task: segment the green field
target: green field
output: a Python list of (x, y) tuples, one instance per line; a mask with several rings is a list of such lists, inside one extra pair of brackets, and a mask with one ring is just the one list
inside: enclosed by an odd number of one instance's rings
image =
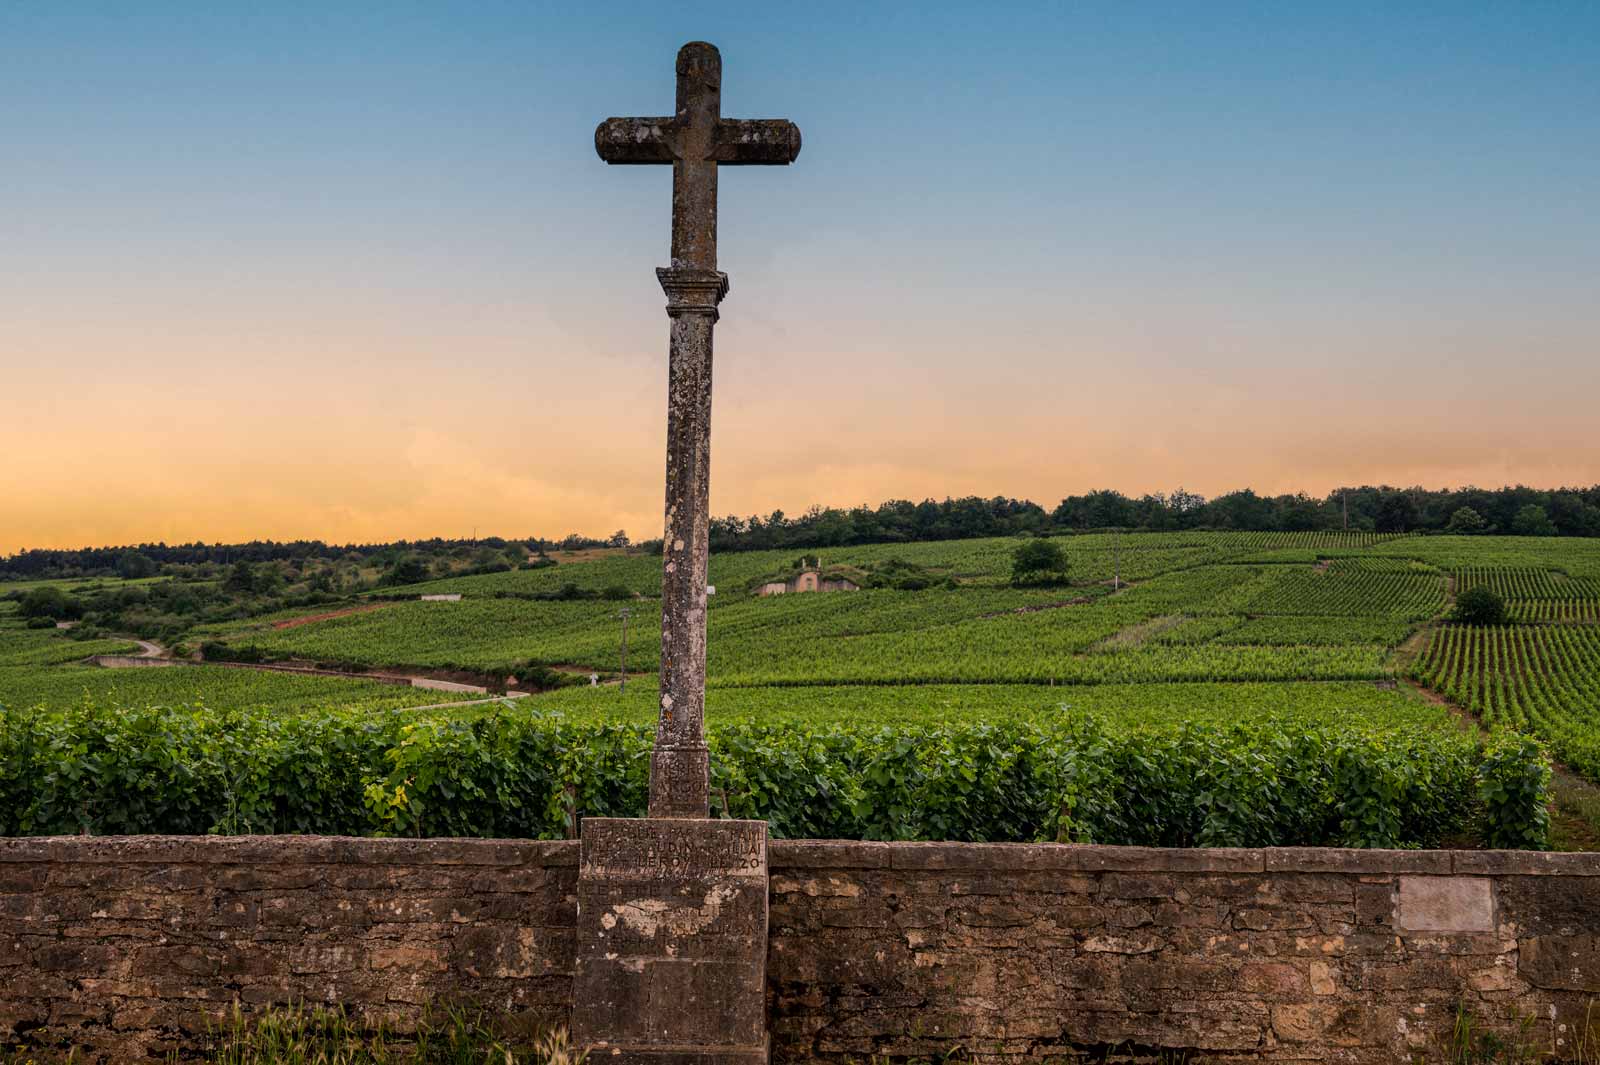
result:
[[(756, 597), (753, 588), (790, 570), (800, 552), (746, 552), (712, 558), (707, 703), (714, 744), (729, 752), (757, 729), (780, 730), (772, 750), (805, 763), (808, 737), (859, 769), (873, 728), (917, 744), (958, 742), (936, 730), (1003, 730), (1008, 741), (1057, 750), (1059, 730), (1093, 726), (1117, 752), (1202, 730), (1219, 761), (1251, 748), (1270, 765), (1303, 738), (1406, 736), (1417, 764), (1467, 765), (1456, 746), (1472, 733), (1430, 690), (1489, 727), (1536, 734), (1577, 771), (1600, 778), (1600, 543), (1590, 540), (1193, 532), (1058, 537), (1070, 565), (1067, 586), (1024, 590), (1008, 584), (1015, 538), (821, 549), (804, 553), (872, 584), (873, 574), (916, 571), (916, 590), (877, 586), (854, 592)], [(210, 713), (248, 713), (252, 729), (363, 722), (397, 745), (365, 771), (388, 782), (412, 740), (461, 728), (581, 734), (595, 766), (638, 757), (648, 744), (659, 652), (659, 557), (621, 552), (586, 561), (383, 588), (364, 611), (278, 629), (295, 611), (209, 625), (194, 634), (248, 654), (345, 666), (469, 671), (493, 682), (546, 669), (599, 673), (612, 683), (556, 690), (519, 703), (406, 714), (406, 708), (445, 700), (439, 694), (336, 678), (308, 678), (213, 667), (102, 671), (77, 663), (87, 655), (127, 649), (126, 640), (73, 641), (57, 630), (25, 630), (8, 604), (0, 604), (0, 706), (93, 717), (185, 707), (200, 715), (188, 725), (210, 736)], [(1455, 594), (1482, 585), (1505, 595), (1512, 625), (1484, 631), (1446, 623)], [(534, 822), (459, 820), (435, 809), (412, 830), (533, 831)], [(1126, 840), (1222, 839), (1194, 825), (1152, 835), (1113, 818), (1094, 831)], [(1300, 826), (1316, 838), (1421, 843), (1451, 829), (1443, 822), (1387, 837)], [(892, 832), (991, 838), (974, 813), (956, 828), (909, 822)], [(628, 692), (616, 690), (622, 607), (631, 608)], [(1066, 831), (1036, 810), (993, 838)], [(638, 785), (638, 765), (614, 763), (606, 788)], [(891, 832), (837, 815), (834, 830)], [(343, 830), (372, 831), (383, 819), (362, 821), (347, 810)], [(743, 749), (728, 756), (743, 774), (759, 756)], [(460, 592), (460, 602), (418, 602), (429, 592)], [(1236, 838), (1280, 840), (1281, 825)], [(788, 812), (772, 815), (799, 833), (812, 832)], [(615, 793), (600, 808), (625, 809), (632, 800)], [(547, 809), (537, 831), (555, 830)]]
[(67, 578), (18, 581), (0, 581), (0, 597), (15, 591), (23, 591), (43, 587), (53, 587), (65, 591), (82, 592), (107, 588), (121, 588), (147, 586), (164, 579), (159, 577), (135, 578), (96, 578)]
[[(947, 683), (1097, 683), (1232, 680), (1339, 680), (1384, 678), (1389, 649), (1445, 606), (1447, 579), (1441, 574), (1288, 564), (1201, 563), (1161, 545), (1125, 551), (1176, 567), (1144, 578), (1114, 595), (1096, 576), (1071, 589), (1023, 590), (1001, 586), (1010, 542), (983, 541), (955, 551), (938, 544), (902, 553), (922, 565), (946, 567), (959, 584), (910, 593), (888, 589), (764, 598), (719, 592), (708, 615), (710, 686)], [(530, 573), (469, 577), (481, 591), (458, 602), (410, 602), (294, 628), (239, 633), (231, 641), (278, 657), (390, 666), (408, 664), (514, 674), (529, 663), (607, 671), (617, 669), (620, 639), (616, 602), (566, 602), (492, 597), (497, 584), (518, 588)], [(659, 606), (649, 599), (636, 601), (629, 668), (651, 672), (659, 661)], [(1200, 618), (1229, 620), (1198, 640), (1161, 639), (1166, 626)], [(589, 563), (590, 579), (599, 585), (637, 570), (637, 559)], [(839, 552), (845, 564), (870, 563), (864, 553)]]
[(388, 710), (471, 698), (443, 692), (363, 680), (298, 675), (209, 665), (157, 668), (106, 669), (80, 665), (62, 665), (49, 670), (0, 666), (0, 706), (69, 708), (85, 704), (109, 707), (203, 705), (217, 709), (249, 709), (294, 712), (323, 709)]

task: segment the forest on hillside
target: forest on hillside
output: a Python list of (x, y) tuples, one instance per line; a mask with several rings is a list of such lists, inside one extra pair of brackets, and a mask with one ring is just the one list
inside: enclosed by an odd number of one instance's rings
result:
[[(1134, 497), (1107, 488), (1065, 498), (1051, 511), (1034, 502), (1000, 496), (891, 501), (848, 508), (814, 506), (793, 518), (780, 510), (766, 516), (727, 516), (711, 520), (710, 543), (713, 552), (937, 541), (1023, 534), (1050, 535), (1112, 530), (1171, 532), (1193, 530), (1280, 532), (1348, 530), (1390, 533), (1439, 532), (1477, 535), (1600, 536), (1600, 485), (1584, 488), (1425, 489), (1370, 486), (1337, 489), (1320, 499), (1301, 493), (1264, 497), (1247, 488), (1210, 499), (1183, 489)], [(388, 570), (414, 559), (434, 561), (472, 557), (480, 568), (514, 568), (548, 552), (636, 546), (622, 529), (606, 538), (572, 533), (558, 540), (545, 537), (407, 540), (384, 543), (334, 545), (318, 540), (133, 545), (26, 550), (0, 560), (0, 580), (87, 577), (138, 578), (172, 574), (177, 567), (225, 567), (239, 563), (319, 561)], [(659, 539), (636, 545), (659, 552)]]
[(916, 503), (904, 500), (848, 509), (815, 507), (792, 519), (779, 510), (768, 517), (727, 517), (711, 521), (712, 551), (838, 546), (862, 543), (919, 542), (1031, 533), (1044, 535), (1118, 529), (1162, 532), (1193, 530), (1280, 532), (1348, 530), (1390, 533), (1435, 532), (1483, 535), (1600, 536), (1600, 487), (1585, 488), (1426, 489), (1371, 486), (1337, 489), (1319, 500), (1303, 493), (1264, 497), (1247, 488), (1208, 499), (1180, 488), (1169, 494), (1153, 493), (1134, 498), (1110, 489), (1064, 498), (1052, 511), (1025, 499), (971, 497)]

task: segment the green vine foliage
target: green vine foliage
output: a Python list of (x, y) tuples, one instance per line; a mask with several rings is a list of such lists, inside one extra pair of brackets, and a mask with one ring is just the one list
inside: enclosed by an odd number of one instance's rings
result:
[[(729, 721), (710, 728), (712, 816), (765, 818), (776, 837), (989, 841), (1052, 840), (1166, 846), (1338, 845), (1419, 848), (1473, 833), (1491, 847), (1546, 847), (1549, 763), (1539, 743), (1511, 732), (1483, 742), (1456, 730), (1267, 717), (1249, 723), (1129, 725), (1087, 715), (989, 722)], [(285, 832), (359, 835), (564, 838), (583, 816), (640, 816), (645, 812), (652, 730), (644, 724), (583, 719), (511, 705), (485, 714), (324, 711), (299, 715), (212, 710), (202, 706), (110, 709), (87, 703), (70, 709), (0, 710), (0, 835)]]
[(1476, 792), (1483, 811), (1483, 836), (1488, 846), (1509, 849), (1544, 849), (1548, 847), (1551, 767), (1539, 742), (1532, 737), (1501, 731), (1491, 741), (1476, 770)]

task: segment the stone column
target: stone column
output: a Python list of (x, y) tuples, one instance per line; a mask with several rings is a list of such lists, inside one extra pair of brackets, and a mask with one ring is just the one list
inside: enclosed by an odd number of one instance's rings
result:
[(588, 818), (582, 824), (572, 1038), (597, 1065), (767, 1065), (769, 1054), (765, 1012), (765, 977), (768, 942), (768, 872), (766, 824), (761, 821)]
[(716, 270), (662, 268), (656, 272), (668, 299), (667, 312), (671, 320), (669, 370), (665, 524), (663, 549), (662, 628), (658, 727), (651, 761), (649, 815), (653, 818), (707, 818), (709, 771), (704, 719), (713, 331), (720, 301), (728, 292), (728, 276)]

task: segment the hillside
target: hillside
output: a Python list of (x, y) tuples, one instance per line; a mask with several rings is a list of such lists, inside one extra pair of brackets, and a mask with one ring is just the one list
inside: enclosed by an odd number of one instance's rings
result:
[[(1600, 776), (1599, 672), (1600, 541), (1327, 533), (1194, 533), (1063, 536), (1069, 583), (1054, 588), (1014, 588), (1008, 584), (1016, 537), (823, 550), (822, 563), (859, 572), (916, 572), (919, 587), (757, 597), (749, 589), (796, 563), (789, 552), (737, 552), (712, 558), (707, 702), (714, 747), (750, 728), (778, 729), (781, 752), (812, 730), (884, 730), (938, 744), (930, 729), (1001, 728), (1010, 744), (1092, 721), (1116, 749), (1214, 728), (1217, 742), (1288, 770), (1285, 749), (1305, 736), (1411, 736), (1408, 758), (1425, 763), (1464, 735), (1459, 714), (1477, 713), (1484, 725), (1532, 731), (1581, 774)], [(360, 721), (387, 735), (375, 712), (444, 734), (487, 718), (526, 727), (622, 728), (630, 740), (607, 756), (579, 757), (580, 777), (649, 738), (658, 650), (660, 560), (645, 554), (611, 551), (544, 568), (466, 575), (378, 589), (354, 599), (204, 626), (194, 634), (211, 655), (360, 672), (377, 669), (471, 679), (492, 690), (536, 691), (525, 699), (437, 709), (440, 693), (353, 678), (305, 676), (194, 664), (138, 669), (97, 669), (81, 660), (131, 648), (127, 640), (73, 641), (68, 631), (23, 629), (15, 602), (0, 603), (0, 706), (127, 716), (149, 708), (180, 706), (280, 723)], [(1443, 624), (1457, 591), (1483, 584), (1505, 593), (1513, 625), (1488, 631)], [(1206, 830), (1147, 826), (1118, 829), (1126, 840), (1172, 842)], [(971, 809), (958, 820), (961, 834), (1038, 834), (1040, 826), (1001, 830)], [(638, 770), (618, 767), (630, 784), (585, 809), (627, 808)], [(630, 612), (627, 691), (617, 690), (623, 607)], [(1348, 836), (1352, 828), (1300, 826), (1296, 831)], [(1138, 778), (1125, 764), (1118, 774), (1125, 792)], [(446, 818), (451, 831), (473, 831), (475, 822)], [(949, 832), (923, 826), (859, 831)], [(789, 817), (790, 832), (822, 831)], [(748, 778), (748, 750), (735, 775)]]

